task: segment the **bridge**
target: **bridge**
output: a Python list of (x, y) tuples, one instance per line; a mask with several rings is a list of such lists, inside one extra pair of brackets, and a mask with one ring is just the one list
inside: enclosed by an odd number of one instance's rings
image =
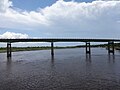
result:
[(53, 57), (54, 53), (54, 42), (85, 42), (86, 46), (85, 44), (86, 50), (86, 54), (91, 54), (91, 47), (90, 43), (93, 42), (107, 42), (108, 44), (108, 51), (109, 55), (110, 53), (114, 54), (114, 42), (119, 42), (120, 40), (120, 39), (85, 39), (73, 38), (75, 39), (71, 38), (72, 39), (68, 38), (70, 39), (64, 38), (37, 38), (39, 39), (32, 38), (28, 38), (26, 39), (0, 39), (0, 42), (7, 43), (7, 57), (11, 57), (12, 55), (11, 43), (24, 42), (50, 42), (51, 44), (51, 54)]

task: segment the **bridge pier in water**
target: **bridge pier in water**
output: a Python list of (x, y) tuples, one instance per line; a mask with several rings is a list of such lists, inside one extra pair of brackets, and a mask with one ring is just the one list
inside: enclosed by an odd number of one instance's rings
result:
[(86, 42), (86, 54), (91, 54), (91, 51), (90, 42)]
[(12, 53), (11, 47), (11, 43), (9, 42), (7, 42), (7, 57), (11, 57), (12, 56), (11, 51)]
[(109, 55), (110, 53), (114, 54), (115, 53), (114, 48), (114, 42), (119, 42), (120, 40), (120, 39), (65, 39), (57, 38), (59, 39), (54, 38), (56, 39), (0, 39), (0, 43), (1, 42), (7, 43), (7, 57), (11, 57), (12, 56), (11, 43), (22, 42), (50, 42), (51, 44), (51, 55), (54, 56), (54, 42), (85, 42), (86, 46), (85, 44), (86, 54), (91, 54), (91, 47), (90, 42), (108, 42), (108, 51)]
[(51, 55), (54, 56), (54, 42), (51, 42)]
[(114, 43), (115, 42), (112, 41), (108, 42), (108, 54), (110, 54), (110, 53), (114, 54), (115, 50), (114, 52)]

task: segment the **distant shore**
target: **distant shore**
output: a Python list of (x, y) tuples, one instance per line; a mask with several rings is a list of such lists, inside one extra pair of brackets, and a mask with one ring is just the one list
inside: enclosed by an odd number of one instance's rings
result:
[[(28, 51), (41, 50), (47, 50), (52, 48), (49, 46), (43, 46), (45, 47), (41, 46), (42, 47), (36, 46), (38, 47), (12, 47), (12, 52), (24, 51)], [(62, 49), (75, 48), (85, 48), (85, 45), (80, 45), (76, 46), (66, 46), (62, 47), (58, 46), (55, 46), (54, 49)], [(91, 45), (91, 47), (96, 47), (107, 48), (108, 45), (106, 44), (100, 44), (98, 45)], [(0, 47), (0, 53), (3, 53), (7, 51), (6, 48), (7, 47)], [(115, 50), (120, 50), (120, 43), (116, 43), (115, 46)]]
[[(12, 52), (25, 51), (29, 51), (42, 50), (48, 50), (52, 48), (50, 47), (12, 47)], [(68, 46), (66, 47), (54, 47), (54, 49), (62, 49), (73, 48), (77, 48), (73, 46)], [(7, 52), (6, 47), (1, 47), (0, 49), (0, 53), (2, 53)]]

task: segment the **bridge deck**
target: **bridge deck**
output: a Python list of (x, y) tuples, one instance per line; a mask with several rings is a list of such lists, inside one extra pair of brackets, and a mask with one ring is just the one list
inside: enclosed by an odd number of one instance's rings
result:
[(0, 39), (0, 42), (9, 42), (13, 43), (16, 42), (108, 42), (112, 41), (116, 42), (120, 41), (120, 39), (61, 39), (63, 38), (59, 39), (61, 38), (56, 39), (58, 38), (52, 39), (43, 38), (41, 39), (35, 39), (29, 38), (31, 39)]

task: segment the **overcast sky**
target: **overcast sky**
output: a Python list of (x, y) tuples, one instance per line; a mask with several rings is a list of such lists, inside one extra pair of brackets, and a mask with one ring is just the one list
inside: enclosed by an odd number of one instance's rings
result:
[(0, 38), (29, 38), (36, 37), (43, 38), (120, 38), (120, 0), (95, 0), (97, 1), (91, 0), (0, 0)]

